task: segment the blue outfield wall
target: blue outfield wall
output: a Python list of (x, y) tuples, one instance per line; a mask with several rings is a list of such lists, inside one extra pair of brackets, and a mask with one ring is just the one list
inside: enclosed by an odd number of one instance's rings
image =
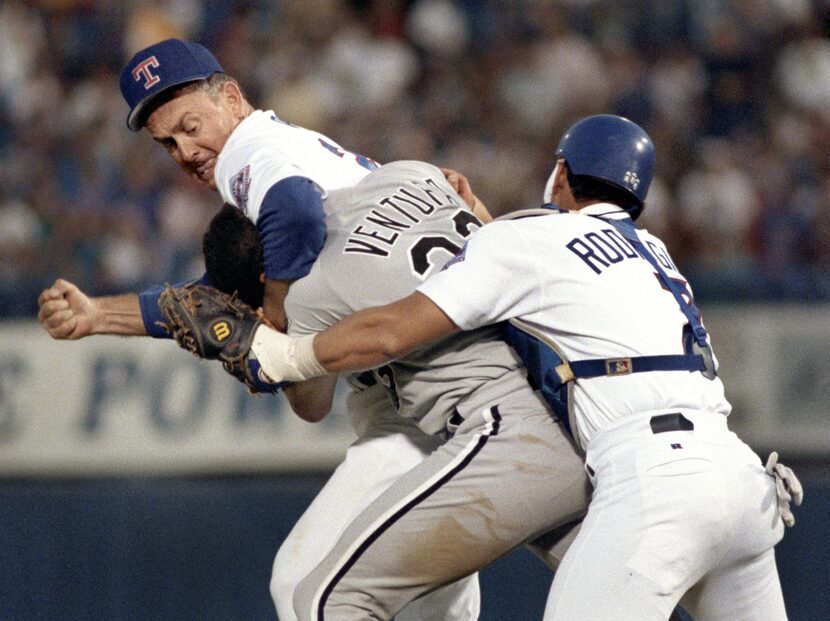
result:
[[(325, 480), (322, 474), (285, 476), (79, 479), (71, 480), (0, 480), (0, 621), (54, 621), (186, 621), (275, 620), (268, 590), (271, 563), (277, 547)], [(799, 466), (806, 489), (806, 504), (797, 510), (798, 522), (778, 547), (779, 566), (791, 621), (828, 621), (830, 614), (830, 466)], [(520, 621), (540, 619), (551, 576), (537, 559), (521, 549), (482, 572), (483, 606), (482, 621)]]
[[(347, 415), (335, 414), (316, 426), (298, 420), (281, 396), (252, 398), (217, 365), (197, 360), (169, 342), (103, 337), (72, 342), (52, 341), (34, 321), (0, 323), (0, 547), (0, 621), (275, 620), (267, 585), (276, 548), (325, 480), (323, 474), (340, 462), (354, 435)], [(830, 306), (818, 308), (714, 308), (706, 311), (707, 326), (714, 337), (728, 396), (734, 407), (729, 425), (763, 457), (773, 448), (803, 477), (808, 497), (777, 553), (791, 621), (830, 621), (830, 387), (830, 369), (824, 360), (830, 345)], [(551, 576), (536, 558), (521, 549), (482, 573), (483, 621), (540, 620)], [(335, 410), (343, 411), (341, 391)]]

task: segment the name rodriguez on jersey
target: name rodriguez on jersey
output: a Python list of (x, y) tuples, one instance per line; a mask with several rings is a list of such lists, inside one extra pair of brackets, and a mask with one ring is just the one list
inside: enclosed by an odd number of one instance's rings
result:
[[(597, 232), (589, 232), (574, 238), (566, 244), (566, 248), (576, 255), (597, 274), (601, 273), (604, 269), (627, 259), (637, 259), (641, 257), (634, 247), (618, 231), (610, 227)], [(645, 244), (663, 268), (674, 271), (678, 271), (665, 249), (646, 239)]]

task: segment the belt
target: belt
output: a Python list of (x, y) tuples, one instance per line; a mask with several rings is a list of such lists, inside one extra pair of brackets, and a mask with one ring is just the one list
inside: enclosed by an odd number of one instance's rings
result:
[(693, 422), (689, 420), (679, 413), (669, 413), (671, 414), (657, 415), (650, 418), (650, 427), (653, 434), (677, 431), (690, 431), (694, 430), (694, 426)]

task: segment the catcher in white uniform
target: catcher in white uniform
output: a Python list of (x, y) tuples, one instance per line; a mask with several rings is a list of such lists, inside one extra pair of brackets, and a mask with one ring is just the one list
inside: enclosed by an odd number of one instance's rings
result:
[[(585, 522), (554, 579), (544, 618), (551, 620), (665, 620), (679, 601), (698, 621), (748, 619), (775, 621), (787, 618), (773, 551), (791, 517), (788, 501), (801, 502), (800, 486), (789, 470), (776, 465), (773, 456), (765, 469), (757, 455), (726, 427), (729, 409), (709, 340), (687, 284), (660, 240), (635, 226), (651, 179), (654, 158), (652, 141), (640, 127), (621, 117), (601, 115), (577, 122), (561, 140), (546, 196), (556, 205), (482, 228), (442, 272), (433, 275), (414, 293), (390, 305), (360, 312), (315, 336), (292, 338), (258, 326), (251, 350), (273, 381), (297, 381), (327, 373), (372, 367), (450, 335), (501, 321), (510, 321), (509, 336), (545, 397), (564, 418), (586, 454), (585, 467), (595, 488)], [(416, 555), (425, 530), (433, 538), (439, 531), (430, 525), (385, 541), (381, 528), (405, 513), (411, 500), (380, 497), (367, 519), (357, 519), (326, 558), (299, 587), (301, 619), (355, 619), (365, 600), (357, 595), (375, 555)]]
[[(127, 64), (121, 74), (121, 91), (130, 107), (127, 124), (135, 132), (144, 127), (188, 174), (221, 194), (223, 200), (242, 210), (257, 227), (264, 245), (265, 289), (264, 308), (273, 324), (285, 326), (283, 301), (289, 282), (308, 273), (325, 240), (324, 201), (328, 191), (352, 185), (378, 166), (374, 161), (346, 150), (324, 135), (284, 122), (271, 111), (255, 110), (209, 51), (194, 43), (170, 39), (141, 50)], [(330, 523), (345, 519), (422, 459), (434, 443), (412, 423), (401, 419), (391, 412), (389, 416), (368, 416), (356, 427), (360, 436), (325, 489), (333, 507), (320, 501), (311, 507), (276, 560), (271, 591), (281, 621), (294, 619), (291, 601), (295, 584), (331, 546), (329, 541), (338, 531)], [(76, 339), (98, 333), (169, 338), (162, 325), (157, 302), (162, 286), (154, 287), (141, 293), (90, 299), (73, 284), (61, 279), (39, 296), (39, 320), (55, 339)], [(478, 582), (474, 576), (460, 584), (429, 594), (399, 618), (472, 621), (479, 616)], [(273, 389), (261, 383), (259, 390)]]

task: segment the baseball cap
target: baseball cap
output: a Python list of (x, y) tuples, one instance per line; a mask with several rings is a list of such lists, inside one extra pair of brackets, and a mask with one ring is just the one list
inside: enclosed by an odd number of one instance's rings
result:
[(194, 81), (207, 78), (215, 72), (225, 73), (223, 69), (214, 56), (204, 47), (198, 44), (177, 39), (168, 39), (152, 45), (136, 53), (122, 70), (120, 77), (120, 86), (122, 94), (130, 108), (127, 120), (128, 127), (133, 131), (139, 131), (144, 123), (143, 113), (150, 102), (159, 95), (170, 88)]

